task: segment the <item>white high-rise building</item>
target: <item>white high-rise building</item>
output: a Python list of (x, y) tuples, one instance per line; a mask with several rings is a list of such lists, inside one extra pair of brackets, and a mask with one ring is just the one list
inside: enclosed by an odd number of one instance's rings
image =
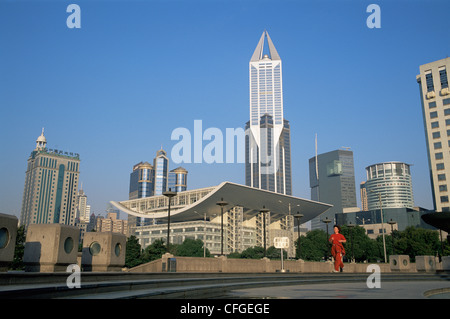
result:
[(80, 220), (80, 222), (82, 222), (89, 223), (90, 217), (90, 205), (87, 204), (87, 195), (85, 194), (81, 185), (79, 192), (78, 190), (77, 199), (77, 216)]
[[(250, 88), (250, 120), (246, 125), (246, 185), (288, 195), (292, 195), (291, 168), (290, 135), (289, 122), (283, 117), (282, 62), (268, 33), (264, 31), (252, 56), (249, 64)], [(264, 47), (267, 38), (268, 54), (264, 54)]]
[(415, 77), (419, 84), (426, 137), (428, 158), (432, 191), (434, 208), (437, 211), (450, 211), (450, 104), (450, 95), (448, 74), (450, 67), (450, 58), (447, 58), (426, 64), (420, 66), (420, 74)]

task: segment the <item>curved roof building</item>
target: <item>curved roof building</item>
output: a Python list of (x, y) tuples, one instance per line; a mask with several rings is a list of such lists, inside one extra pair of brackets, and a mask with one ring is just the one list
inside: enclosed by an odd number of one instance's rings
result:
[[(287, 215), (299, 212), (304, 215), (301, 220), (302, 224), (321, 214), (331, 207), (331, 205), (282, 194), (229, 182), (224, 182), (217, 186), (179, 192), (176, 196), (172, 198), (171, 209), (171, 221), (176, 222), (181, 222), (199, 219), (199, 213), (204, 214), (211, 218), (220, 214), (222, 209), (216, 203), (222, 200), (228, 203), (224, 208), (225, 211), (237, 206), (242, 207), (246, 218), (250, 218), (260, 213), (261, 209), (264, 207), (270, 211), (272, 221), (283, 218)], [(122, 201), (111, 201), (112, 205), (124, 212), (131, 215), (144, 218), (167, 219), (168, 198), (163, 195), (144, 198)]]

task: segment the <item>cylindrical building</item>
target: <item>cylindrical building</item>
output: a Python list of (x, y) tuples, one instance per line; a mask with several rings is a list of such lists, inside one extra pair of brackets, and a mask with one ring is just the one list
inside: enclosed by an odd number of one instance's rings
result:
[(410, 165), (402, 162), (386, 162), (372, 165), (366, 168), (367, 180), (365, 184), (368, 206), (368, 210), (373, 210), (380, 209), (380, 200), (379, 195), (381, 195), (381, 200), (382, 208), (413, 208), (414, 204), (411, 175), (410, 170)]
[(169, 189), (172, 191), (179, 192), (186, 191), (187, 189), (187, 177), (188, 171), (182, 167), (177, 167), (179, 168), (174, 169), (169, 172)]

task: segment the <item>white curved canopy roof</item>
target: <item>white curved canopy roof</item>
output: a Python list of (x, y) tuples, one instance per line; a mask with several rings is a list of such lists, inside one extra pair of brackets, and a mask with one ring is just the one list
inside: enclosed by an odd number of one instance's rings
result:
[[(286, 215), (300, 213), (304, 215), (301, 219), (301, 223), (307, 222), (321, 214), (331, 207), (332, 205), (267, 191), (229, 182), (224, 182), (217, 186), (180, 192), (172, 198), (171, 209), (171, 221), (187, 221), (203, 218), (205, 212), (210, 218), (221, 214), (221, 207), (217, 205), (217, 202), (222, 200), (228, 203), (224, 208), (224, 212), (235, 206), (240, 206), (244, 208), (244, 215), (250, 217), (259, 213), (263, 206), (270, 211), (272, 220), (276, 220)], [(111, 204), (125, 213), (138, 217), (163, 219), (167, 218), (168, 208), (168, 198), (163, 195), (118, 202), (111, 200)]]

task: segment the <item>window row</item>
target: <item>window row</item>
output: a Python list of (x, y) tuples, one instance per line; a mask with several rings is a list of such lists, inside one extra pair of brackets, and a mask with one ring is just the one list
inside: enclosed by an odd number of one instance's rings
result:
[[(433, 122), (431, 122), (431, 127), (432, 129), (437, 128), (439, 128), (439, 122), (437, 121)], [(450, 126), (450, 119), (446, 119), (445, 121), (445, 125), (448, 126)]]
[[(445, 66), (439, 68), (439, 78), (442, 90), (444, 88), (448, 88), (448, 78), (446, 68)], [(433, 79), (433, 75), (430, 69), (425, 75), (426, 82), (427, 92), (435, 91), (435, 88)]]
[[(442, 100), (443, 104), (443, 106), (450, 105), (450, 98), (447, 98)], [(432, 101), (431, 103), (430, 101), (428, 105), (430, 109), (433, 108), (435, 108), (437, 105), (436, 101)]]
[[(434, 148), (435, 149), (441, 149), (442, 147), (442, 142), (436, 142), (433, 144)], [(450, 140), (448, 140), (448, 145), (450, 148)]]

